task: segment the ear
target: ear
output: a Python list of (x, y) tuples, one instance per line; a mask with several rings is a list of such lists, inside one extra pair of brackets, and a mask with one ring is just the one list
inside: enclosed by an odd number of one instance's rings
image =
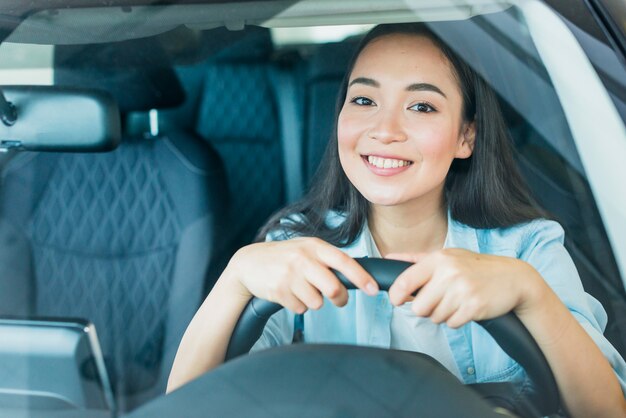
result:
[(461, 128), (458, 144), (457, 151), (455, 155), (455, 158), (465, 159), (471, 157), (474, 147), (476, 132), (475, 126), (475, 122), (473, 121), (471, 122), (465, 122)]

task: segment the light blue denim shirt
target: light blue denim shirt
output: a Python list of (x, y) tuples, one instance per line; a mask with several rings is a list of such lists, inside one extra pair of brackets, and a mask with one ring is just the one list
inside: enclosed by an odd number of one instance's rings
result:
[[(626, 394), (626, 364), (619, 354), (603, 335), (608, 316), (600, 303), (584, 291), (579, 275), (570, 256), (564, 247), (564, 231), (558, 223), (545, 220), (537, 220), (508, 228), (492, 229), (476, 229), (457, 222), (449, 217), (446, 247), (467, 249), (471, 251), (519, 258), (531, 264), (542, 276), (600, 348), (612, 366), (622, 387), (622, 391)], [(381, 292), (376, 296), (369, 296), (359, 291), (349, 291), (349, 300), (346, 306), (338, 308), (326, 300), (322, 308), (316, 311), (309, 310), (304, 316), (305, 342), (351, 344), (389, 348), (391, 339), (390, 328), (393, 308), (386, 292)], [(481, 326), (473, 322), (455, 330), (442, 324), (450, 348), (464, 384), (504, 381), (522, 383), (526, 378), (523, 369), (507, 355)], [(284, 309), (270, 318), (261, 337), (252, 350), (291, 343), (294, 327), (294, 313)], [(353, 257), (371, 256), (368, 252), (366, 238), (362, 232), (355, 242), (341, 250)], [(339, 223), (342, 218), (336, 214), (330, 214), (328, 223)], [(284, 235), (275, 234), (269, 239), (285, 239)]]

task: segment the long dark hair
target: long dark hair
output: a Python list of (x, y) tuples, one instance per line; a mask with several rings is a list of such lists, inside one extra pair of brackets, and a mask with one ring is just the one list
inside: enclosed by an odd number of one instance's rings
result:
[[(475, 122), (476, 134), (472, 156), (467, 159), (454, 159), (445, 182), (445, 195), (452, 219), (475, 228), (497, 228), (510, 226), (546, 216), (534, 202), (515, 164), (511, 142), (495, 93), (475, 71), (455, 54), (446, 44), (423, 23), (379, 24), (362, 39), (357, 48), (346, 73), (338, 97), (334, 133), (326, 148), (323, 159), (310, 189), (303, 199), (277, 212), (259, 232), (257, 239), (262, 241), (270, 231), (280, 229), (289, 236), (316, 236), (336, 246), (347, 246), (356, 239), (367, 219), (369, 211), (369, 203), (349, 181), (340, 164), (338, 153), (336, 122), (346, 97), (349, 78), (357, 58), (363, 49), (374, 39), (391, 34), (409, 34), (427, 37), (434, 42), (450, 62), (462, 92), (463, 104), (462, 111), (464, 122)], [(338, 225), (327, 225), (327, 216), (329, 211), (339, 212), (345, 219)]]

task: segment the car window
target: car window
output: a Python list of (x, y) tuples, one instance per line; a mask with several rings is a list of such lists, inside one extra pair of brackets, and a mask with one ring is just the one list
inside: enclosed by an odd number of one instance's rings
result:
[(52, 69), (53, 45), (21, 44), (17, 44), (6, 42), (0, 45), (0, 78), (2, 85), (18, 85), (22, 84), (45, 85), (51, 85), (53, 81), (52, 78)]

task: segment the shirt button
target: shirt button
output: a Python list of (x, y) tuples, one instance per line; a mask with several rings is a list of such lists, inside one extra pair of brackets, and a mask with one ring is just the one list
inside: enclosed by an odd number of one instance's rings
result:
[(468, 367), (467, 370), (466, 370), (469, 375), (473, 375), (475, 373), (475, 369), (472, 367)]

